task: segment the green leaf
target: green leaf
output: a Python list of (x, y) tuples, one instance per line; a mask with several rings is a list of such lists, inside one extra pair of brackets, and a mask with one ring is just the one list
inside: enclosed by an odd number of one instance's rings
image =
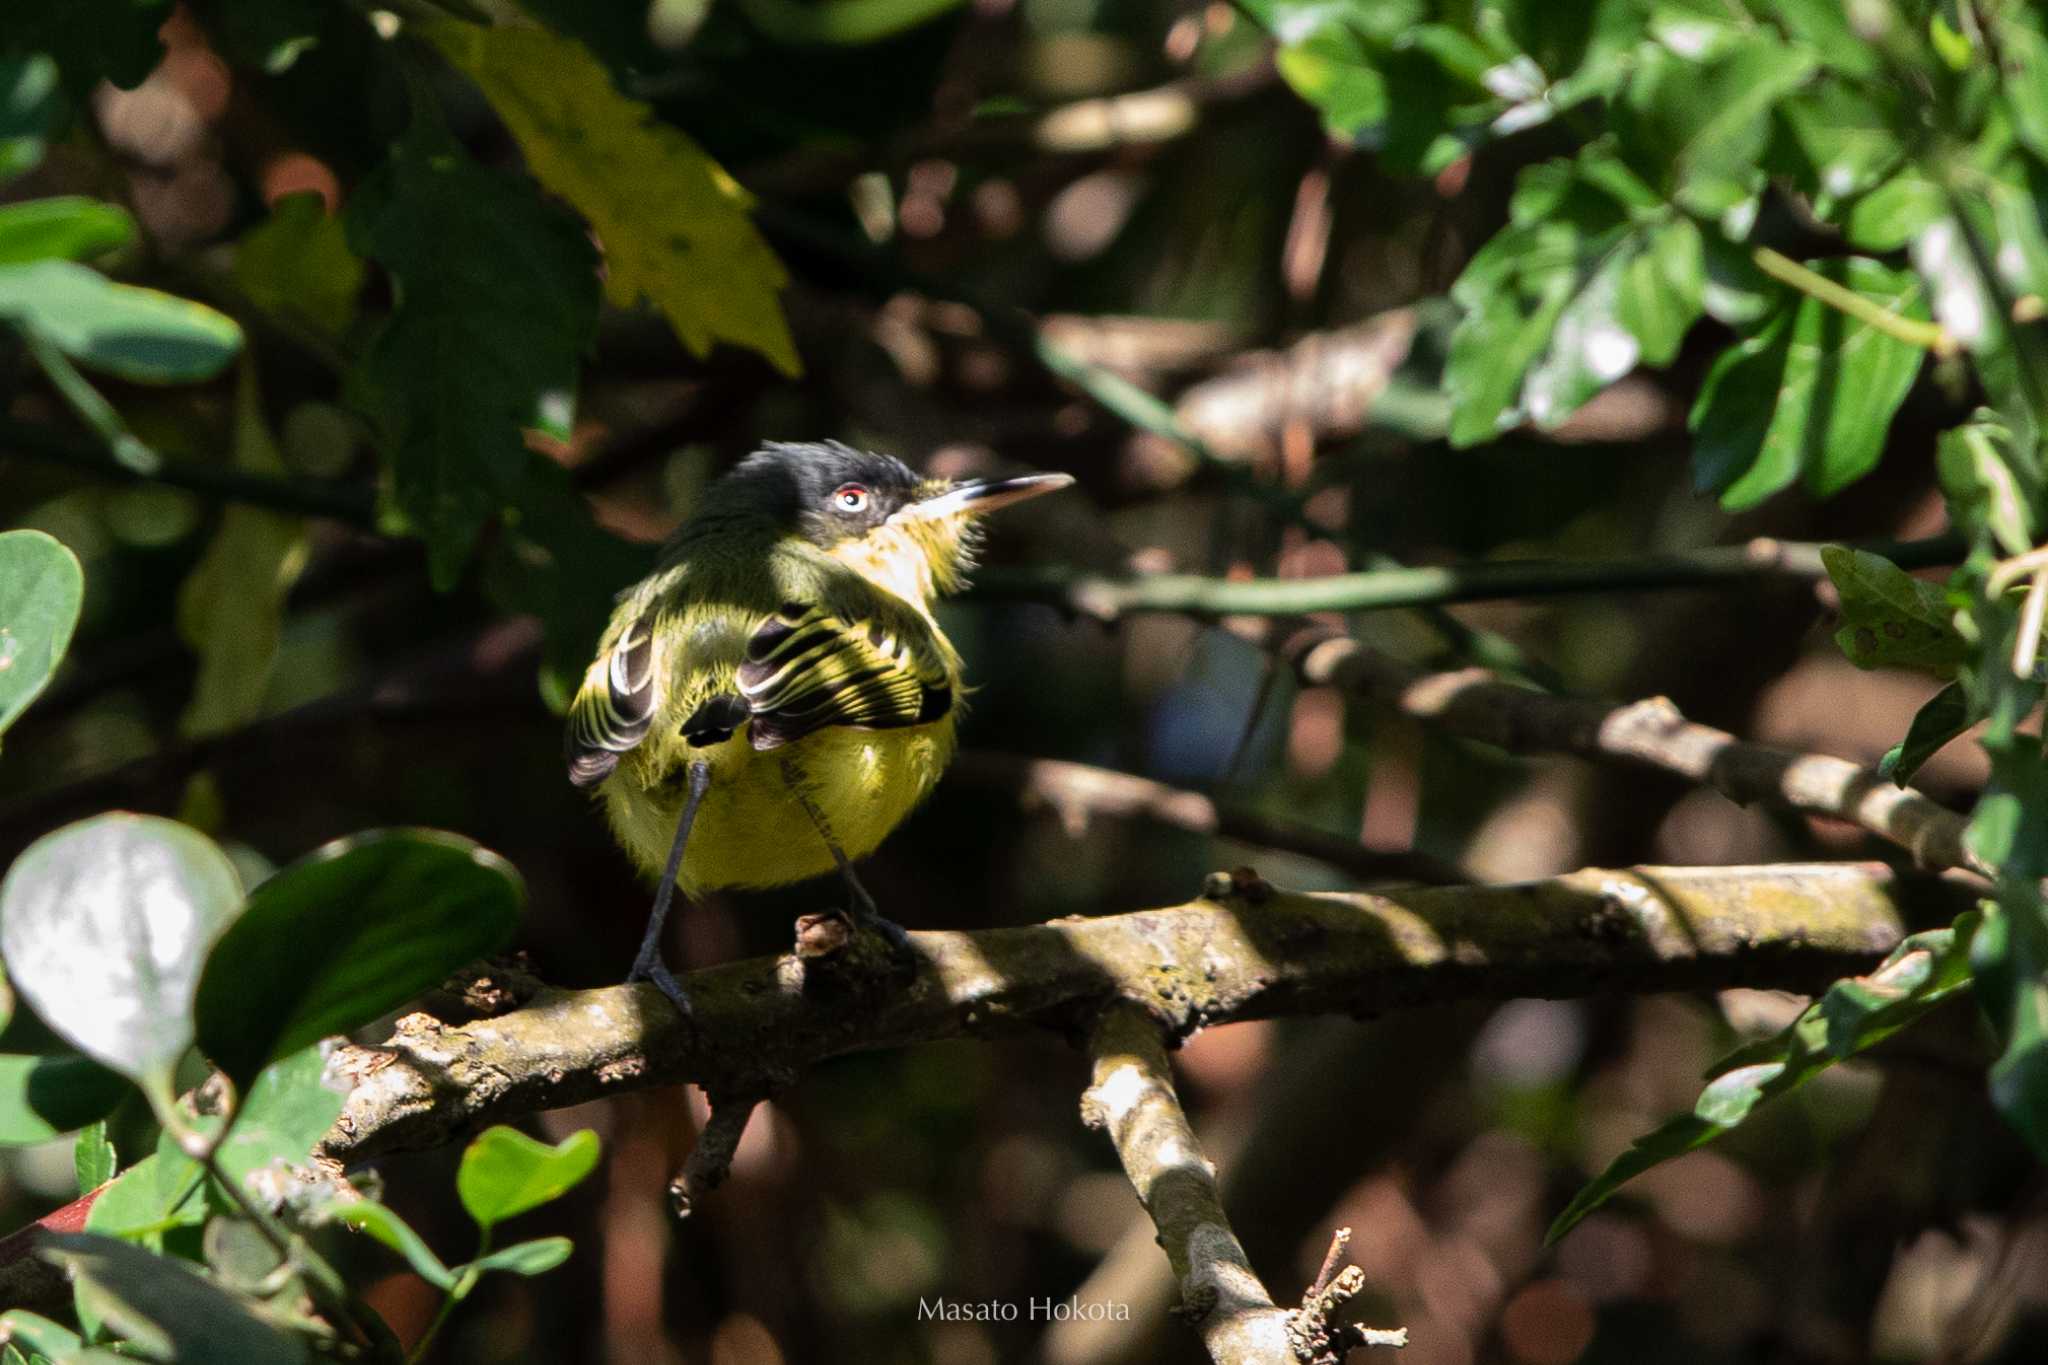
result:
[(2011, 432), (1997, 414), (1980, 410), (1968, 423), (1943, 432), (1938, 439), (1937, 470), (1952, 520), (1974, 538), (1985, 534), (2004, 556), (2023, 554), (2035, 544), (2033, 509), (2038, 495), (2022, 482), (2030, 462), (2020, 459)]
[(158, 1149), (119, 1174), (92, 1204), (85, 1223), (86, 1231), (132, 1241), (154, 1249), (161, 1247), (164, 1234), (175, 1229), (199, 1227), (210, 1213), (203, 1168), (166, 1136), (159, 1140)]
[(133, 218), (119, 206), (79, 196), (63, 196), (0, 206), (0, 265), (13, 265), (53, 258), (87, 260), (128, 243), (136, 235)]
[(80, 1296), (107, 1325), (147, 1356), (196, 1362), (233, 1362), (237, 1365), (300, 1365), (309, 1358), (302, 1340), (258, 1318), (243, 1303), (180, 1260), (159, 1256), (122, 1241), (97, 1235), (50, 1235), (43, 1256), (73, 1274)]
[(46, 53), (58, 63), (64, 84), (82, 103), (101, 79), (128, 89), (142, 82), (164, 53), (157, 33), (171, 14), (172, 0), (61, 0), (57, 3), (11, 5), (4, 46), (10, 50)]
[[(1700, 488), (1721, 490), (1723, 505), (1732, 510), (1754, 506), (1802, 477), (1817, 496), (1829, 496), (1866, 475), (1878, 462), (1891, 419), (1918, 375), (1923, 351), (1807, 296), (1800, 295), (1760, 330), (1723, 354), (1710, 369), (1691, 414), (1695, 478)], [(1808, 263), (1816, 272), (1859, 293), (1881, 307), (1918, 321), (1927, 317), (1920, 281), (1911, 272), (1894, 270), (1862, 257)]]
[(1597, 391), (1642, 364), (1665, 365), (1700, 312), (1706, 276), (1701, 238), (1696, 226), (1659, 207), (1650, 190), (1612, 158), (1590, 149), (1575, 162), (1549, 162), (1524, 171), (1512, 204), (1510, 224), (1473, 257), (1451, 291), (1463, 314), (1451, 338), (1445, 382), (1454, 403), (1450, 437), (1459, 446), (1491, 440), (1526, 417), (1547, 428), (1557, 426)]
[(2010, 10), (1996, 19), (1997, 41), (2005, 69), (1998, 86), (2018, 138), (2037, 156), (2048, 160), (2048, 39), (2027, 19)]
[(42, 160), (47, 140), (59, 123), (64, 102), (59, 89), (58, 65), (46, 55), (38, 52), (0, 53), (0, 183), (32, 170)]
[(1969, 984), (1970, 942), (1980, 928), (1977, 912), (1967, 912), (1952, 927), (1909, 936), (1871, 975), (1839, 981), (1779, 1036), (1741, 1049), (1716, 1066), (1692, 1113), (1674, 1119), (1641, 1138), (1576, 1195), (1548, 1230), (1546, 1242), (1552, 1245), (1634, 1177), (1662, 1163), (1706, 1145), (1746, 1119), (1759, 1103), (1791, 1092), (1830, 1067), (1884, 1041)]
[(1899, 172), (1851, 204), (1842, 220), (1845, 235), (1851, 244), (1869, 251), (1888, 252), (1903, 248), (1936, 221), (1947, 215), (1947, 200), (1940, 186), (1916, 171), (1909, 169)]
[(271, 215), (248, 231), (237, 244), (233, 272), (236, 284), (255, 306), (273, 315), (301, 318), (326, 335), (339, 336), (354, 319), (366, 271), (363, 261), (350, 249), (342, 219), (328, 213), (321, 195), (308, 191), (285, 196), (272, 205)]
[(0, 318), (34, 330), (80, 364), (114, 377), (144, 384), (190, 383), (214, 377), (234, 358), (243, 343), (240, 329), (232, 319), (202, 304), (147, 288), (115, 283), (86, 266), (67, 261), (48, 260), (0, 267)]
[(555, 1236), (522, 1242), (499, 1250), (470, 1262), (466, 1268), (478, 1272), (505, 1271), (525, 1276), (537, 1276), (552, 1270), (566, 1261), (573, 1252), (573, 1244), (568, 1237)]
[[(239, 502), (224, 509), (212, 542), (179, 589), (177, 619), (180, 634), (201, 658), (193, 696), (180, 722), (181, 733), (194, 739), (240, 727), (259, 716), (278, 653), (286, 599), (308, 560), (308, 542), (303, 518)], [(287, 471), (265, 421), (253, 362), (244, 362), (238, 390), (235, 424), (235, 466), (252, 474), (283, 478)]]
[(345, 1094), (325, 1084), (326, 1048), (315, 1043), (269, 1066), (256, 1079), (237, 1110), (231, 1128), (219, 1147), (218, 1161), (227, 1178), (242, 1183), (252, 1173), (278, 1162), (304, 1167), (315, 1145), (333, 1126), (343, 1107)]
[(1960, 683), (1949, 683), (1916, 712), (1905, 738), (1885, 753), (1879, 765), (1879, 773), (1903, 788), (1930, 757), (1967, 730), (1974, 721), (1970, 713), (1967, 693)]
[[(2043, 1160), (2048, 1160), (2048, 913), (2036, 885), (2019, 877), (2001, 877), (1999, 903), (1985, 906), (1983, 926), (1972, 945), (1971, 958), (1979, 1004), (2004, 1046), (1988, 1075), (1993, 1105)], [(2040, 806), (2034, 804), (2032, 822), (2038, 826)], [(2038, 755), (2025, 760), (2039, 767)]]
[(0, 1315), (0, 1335), (11, 1341), (25, 1345), (34, 1351), (53, 1358), (65, 1356), (82, 1348), (83, 1342), (77, 1334), (46, 1318), (23, 1309), (14, 1309)]
[(213, 842), (189, 827), (163, 818), (116, 813), (72, 824), (36, 841), (18, 858), (0, 885), (0, 949), (15, 987), (48, 1026), (88, 1055), (143, 1085), (153, 1098), (193, 1039), (192, 1001), (205, 953), (242, 906), (242, 890), (233, 866)]
[(655, 118), (649, 106), (618, 94), (607, 72), (579, 43), (535, 27), (491, 27), (437, 19), (421, 28), (449, 60), (477, 83), (519, 143), (535, 177), (587, 217), (604, 246), (606, 297), (618, 307), (632, 307), (644, 296), (655, 303), (693, 354), (707, 355), (718, 340), (746, 346), (792, 377), (802, 369), (778, 299), (788, 275), (750, 220), (751, 197), (683, 132)]
[(0, 1144), (17, 1145), (44, 1142), (106, 1117), (131, 1090), (128, 1081), (91, 1060), (77, 1055), (31, 1056), (0, 1054)]
[[(522, 895), (518, 874), (504, 860), (460, 836), (427, 830), (370, 831), (328, 845), (264, 881), (207, 962), (197, 997), (198, 1038), (203, 1051), (240, 1085), (266, 1065), (323, 1038), (363, 1026), (445, 980), (456, 969), (503, 947), (517, 927)], [(322, 945), (317, 955), (304, 950), (309, 941)]]
[(501, 1125), (485, 1130), (464, 1151), (457, 1177), (457, 1189), (463, 1206), (486, 1233), (495, 1225), (555, 1199), (587, 1177), (597, 1165), (600, 1143), (594, 1130), (582, 1130), (551, 1147), (515, 1129)]
[(79, 1195), (88, 1194), (115, 1177), (118, 1172), (118, 1153), (110, 1137), (107, 1121), (101, 1120), (90, 1124), (80, 1131), (74, 1147), (74, 1171)]
[(334, 1220), (363, 1232), (402, 1256), (418, 1275), (436, 1288), (447, 1291), (453, 1288), (456, 1277), (419, 1236), (394, 1210), (375, 1201), (365, 1200), (330, 1206)]
[(1947, 674), (1971, 656), (1970, 644), (1954, 629), (1955, 611), (1942, 587), (1913, 577), (1880, 556), (1839, 546), (1824, 546), (1821, 553), (1823, 564), (1840, 596), (1843, 623), (1834, 638), (1846, 656), (1860, 668), (1909, 667)]
[(347, 217), (348, 242), (358, 253), (378, 261), (395, 279), (399, 305), (365, 350), (350, 380), (351, 401), (372, 419), (390, 456), (398, 505), (428, 543), (430, 572), (437, 587), (453, 586), (481, 526), (519, 492), (527, 457), (521, 432), (545, 394), (574, 387), (580, 355), (593, 335), (599, 294), (595, 254), (580, 223), (541, 197), (529, 180), (483, 169), (423, 116), (393, 148), (390, 159), (351, 196)]
[(1701, 61), (1663, 44), (1646, 44), (1611, 119), (1624, 159), (1684, 208), (1730, 227), (1730, 215), (1742, 213), (1764, 178), (1759, 161), (1770, 138), (1772, 109), (1813, 74), (1818, 62), (1803, 46), (1786, 45), (1764, 29), (1745, 29), (1738, 40), (1714, 49)]
[(4, 732), (46, 686), (68, 646), (83, 600), (83, 575), (76, 556), (57, 540), (37, 530), (0, 531), (0, 735)]

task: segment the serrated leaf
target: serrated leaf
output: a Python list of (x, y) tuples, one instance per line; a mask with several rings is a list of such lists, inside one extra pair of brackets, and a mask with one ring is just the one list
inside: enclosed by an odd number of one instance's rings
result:
[(243, 343), (240, 328), (231, 318), (199, 303), (148, 288), (116, 283), (86, 266), (69, 261), (47, 260), (0, 267), (0, 319), (33, 329), (82, 366), (131, 382), (146, 384), (190, 383), (214, 377), (234, 358)]
[(1667, 364), (1701, 309), (1705, 278), (1701, 238), (1695, 226), (1656, 206), (1655, 195), (1610, 157), (1589, 149), (1575, 163), (1551, 162), (1524, 171), (1511, 207), (1511, 223), (1473, 257), (1451, 291), (1463, 314), (1452, 336), (1444, 381), (1454, 403), (1450, 439), (1460, 446), (1491, 440), (1526, 416), (1542, 427), (1557, 426), (1596, 392), (1642, 363)]
[(1909, 936), (1870, 976), (1840, 981), (1777, 1037), (1747, 1046), (1715, 1066), (1693, 1112), (1677, 1117), (1638, 1140), (1574, 1197), (1548, 1230), (1545, 1242), (1553, 1244), (1638, 1174), (1709, 1143), (1746, 1119), (1760, 1103), (1791, 1092), (1832, 1066), (1891, 1037), (1970, 983), (1971, 940), (1980, 930), (1977, 912), (1967, 912), (1952, 927)]
[(44, 1142), (104, 1118), (133, 1090), (126, 1080), (89, 1059), (78, 1055), (29, 1056), (0, 1053), (0, 1145), (20, 1145)]
[[(1817, 496), (1829, 496), (1866, 475), (1878, 463), (1891, 420), (1918, 375), (1923, 355), (1919, 347), (1886, 334), (1811, 297), (1799, 294), (1757, 331), (1723, 354), (1709, 371), (1689, 420), (1695, 434), (1694, 475), (1699, 487), (1721, 491), (1723, 506), (1732, 510), (1754, 506), (1802, 477)], [(1861, 294), (1879, 306), (1917, 321), (1927, 318), (1921, 282), (1910, 272), (1894, 270), (1861, 257), (1809, 263), (1818, 273)]]
[(89, 1194), (118, 1174), (118, 1153), (110, 1137), (106, 1120), (101, 1120), (90, 1124), (80, 1131), (74, 1146), (74, 1173), (79, 1195)]
[(233, 865), (213, 842), (189, 827), (162, 818), (115, 813), (72, 824), (33, 843), (15, 862), (0, 885), (0, 949), (15, 987), (50, 1028), (93, 1058), (154, 1091), (193, 1040), (192, 1008), (195, 988), (206, 952), (241, 907), (242, 891)]
[(245, 233), (237, 245), (233, 273), (236, 284), (255, 306), (272, 314), (303, 319), (325, 334), (340, 335), (353, 319), (365, 276), (365, 264), (349, 247), (343, 220), (329, 213), (320, 194), (307, 192), (284, 196), (271, 206), (271, 215)]
[(46, 259), (86, 260), (126, 244), (135, 236), (135, 220), (119, 206), (79, 196), (62, 196), (0, 206), (0, 265), (16, 265)]
[(260, 1319), (237, 1299), (180, 1260), (159, 1256), (127, 1243), (98, 1235), (49, 1235), (42, 1256), (72, 1273), (82, 1299), (92, 1301), (94, 1313), (134, 1346), (156, 1358), (256, 1365), (300, 1365), (309, 1358), (303, 1341)]
[(752, 348), (790, 376), (802, 369), (777, 296), (788, 276), (748, 216), (752, 198), (683, 132), (657, 119), (648, 106), (619, 94), (605, 69), (578, 42), (537, 28), (487, 27), (437, 19), (421, 28), (449, 60), (477, 83), (519, 143), (534, 176), (588, 217), (602, 242), (606, 265), (605, 295), (617, 306), (632, 307), (644, 296), (655, 303), (693, 354), (706, 355), (719, 340)]
[(594, 331), (599, 292), (594, 251), (580, 223), (539, 194), (529, 179), (483, 169), (424, 114), (350, 200), (346, 223), (351, 249), (380, 263), (395, 278), (399, 305), (365, 350), (350, 378), (350, 398), (376, 425), (391, 463), (399, 508), (428, 543), (430, 573), (437, 588), (452, 587), (484, 522), (519, 493), (527, 454), (521, 433), (545, 394), (574, 388), (580, 358)]
[(1911, 667), (1946, 674), (1970, 657), (1972, 649), (1953, 626), (1954, 610), (1941, 586), (1912, 577), (1881, 556), (1840, 546), (1824, 546), (1821, 552), (1822, 562), (1840, 596), (1842, 623), (1834, 638), (1846, 656), (1860, 668)]
[(434, 1287), (446, 1291), (454, 1287), (455, 1275), (397, 1213), (386, 1206), (370, 1199), (331, 1206), (331, 1215), (336, 1221), (365, 1233), (403, 1257), (416, 1273)]
[(504, 1271), (530, 1277), (547, 1273), (565, 1262), (573, 1252), (573, 1244), (568, 1237), (556, 1236), (526, 1241), (506, 1247), (470, 1262), (467, 1268), (479, 1272)]
[[(445, 980), (453, 970), (503, 947), (516, 928), (523, 894), (517, 873), (504, 860), (460, 836), (429, 830), (371, 831), (332, 843), (272, 876), (251, 895), (247, 909), (208, 958), (197, 996), (198, 1039), (202, 1050), (238, 1084), (246, 1084), (261, 1068), (322, 1038), (363, 1026)], [(321, 943), (319, 954), (304, 951), (308, 941)]]
[[(308, 546), (304, 518), (239, 502), (226, 508), (209, 546), (179, 589), (176, 624), (182, 637), (200, 656), (192, 699), (179, 723), (188, 739), (214, 735), (243, 725), (260, 715), (281, 639), (285, 601), (307, 562)], [(260, 476), (284, 477), (286, 468), (267, 426), (253, 362), (244, 362), (237, 390), (234, 457), (236, 468)]]
[(482, 1230), (488, 1231), (495, 1225), (560, 1197), (596, 1169), (600, 1145), (595, 1131), (585, 1129), (550, 1147), (515, 1129), (501, 1125), (485, 1130), (464, 1152), (457, 1176), (457, 1189), (463, 1205)]
[(76, 556), (57, 540), (37, 530), (0, 531), (0, 735), (4, 732), (46, 686), (68, 646), (83, 600), (83, 575)]
[(1958, 683), (1949, 683), (1917, 711), (1903, 740), (1886, 752), (1879, 764), (1879, 773), (1903, 788), (1933, 755), (1967, 730), (1973, 723), (1966, 690)]

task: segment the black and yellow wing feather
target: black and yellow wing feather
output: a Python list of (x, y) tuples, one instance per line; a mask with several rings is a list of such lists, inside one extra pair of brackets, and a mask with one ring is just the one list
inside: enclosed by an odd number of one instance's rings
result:
[(571, 781), (582, 788), (601, 782), (616, 766), (621, 755), (641, 742), (651, 725), (661, 691), (654, 664), (654, 618), (651, 612), (636, 619), (612, 646), (593, 662), (569, 710), (565, 747)]
[(951, 672), (932, 631), (920, 620), (907, 617), (891, 624), (879, 615), (864, 620), (838, 615), (825, 608), (789, 604), (754, 632), (735, 680), (750, 715), (749, 740), (755, 750), (775, 749), (829, 726), (883, 729), (929, 723), (947, 716), (954, 702)]

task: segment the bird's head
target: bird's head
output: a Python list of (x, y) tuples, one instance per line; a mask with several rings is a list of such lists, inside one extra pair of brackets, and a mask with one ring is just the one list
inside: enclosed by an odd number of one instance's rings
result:
[(998, 508), (1073, 484), (1067, 474), (1036, 474), (1004, 479), (957, 481), (922, 477), (894, 457), (828, 443), (772, 443), (742, 462), (722, 481), (754, 507), (771, 512), (792, 531), (880, 585), (916, 603), (961, 586), (979, 543), (979, 518)]

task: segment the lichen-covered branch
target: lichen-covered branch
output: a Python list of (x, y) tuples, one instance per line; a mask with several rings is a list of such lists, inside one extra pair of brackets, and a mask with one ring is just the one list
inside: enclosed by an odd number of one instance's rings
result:
[(354, 1088), (320, 1154), (338, 1163), (451, 1143), (480, 1125), (632, 1089), (694, 1081), (715, 1095), (771, 1095), (825, 1057), (952, 1037), (1051, 1028), (1080, 1033), (1112, 1002), (1135, 1005), (1175, 1038), (1221, 1021), (1318, 1013), (1366, 1014), (1444, 1000), (1756, 986), (1806, 990), (1868, 967), (1899, 940), (1907, 896), (1957, 894), (1937, 882), (1907, 884), (1882, 865), (1835, 864), (1724, 868), (1592, 870), (1519, 886), (1394, 889), (1381, 894), (1292, 895), (1223, 878), (1222, 896), (1163, 909), (1021, 927), (911, 935), (920, 970), (907, 986), (893, 981), (866, 939), (826, 958), (749, 959), (689, 974), (696, 1021), (687, 1027), (651, 985), (547, 992), (505, 1015), (456, 1025), (420, 1013), (401, 1019), (387, 1042), (350, 1049), (342, 1064)]
[(1180, 1290), (1178, 1314), (1198, 1332), (1210, 1357), (1220, 1365), (1291, 1365), (1290, 1314), (1276, 1304), (1252, 1268), (1222, 1209), (1214, 1169), (1203, 1153), (1177, 1097), (1158, 1024), (1135, 1005), (1105, 1010), (1089, 1036), (1093, 1081), (1082, 1097), (1082, 1119), (1110, 1136), (1126, 1174), (1154, 1224)]
[(1339, 687), (1396, 709), (1428, 725), (1517, 753), (1560, 752), (1603, 761), (1621, 760), (1669, 772), (1719, 791), (1741, 804), (1767, 800), (1858, 825), (1906, 849), (1921, 865), (1933, 869), (1966, 868), (1985, 872), (1964, 845), (1965, 818), (1919, 792), (1899, 787), (1875, 771), (1833, 756), (1802, 753), (1739, 740), (1727, 732), (1686, 719), (1668, 699), (1660, 697), (1619, 704), (1549, 695), (1511, 684), (1480, 668), (1433, 673), (1329, 632), (1309, 632), (1285, 648), (1302, 684)]

